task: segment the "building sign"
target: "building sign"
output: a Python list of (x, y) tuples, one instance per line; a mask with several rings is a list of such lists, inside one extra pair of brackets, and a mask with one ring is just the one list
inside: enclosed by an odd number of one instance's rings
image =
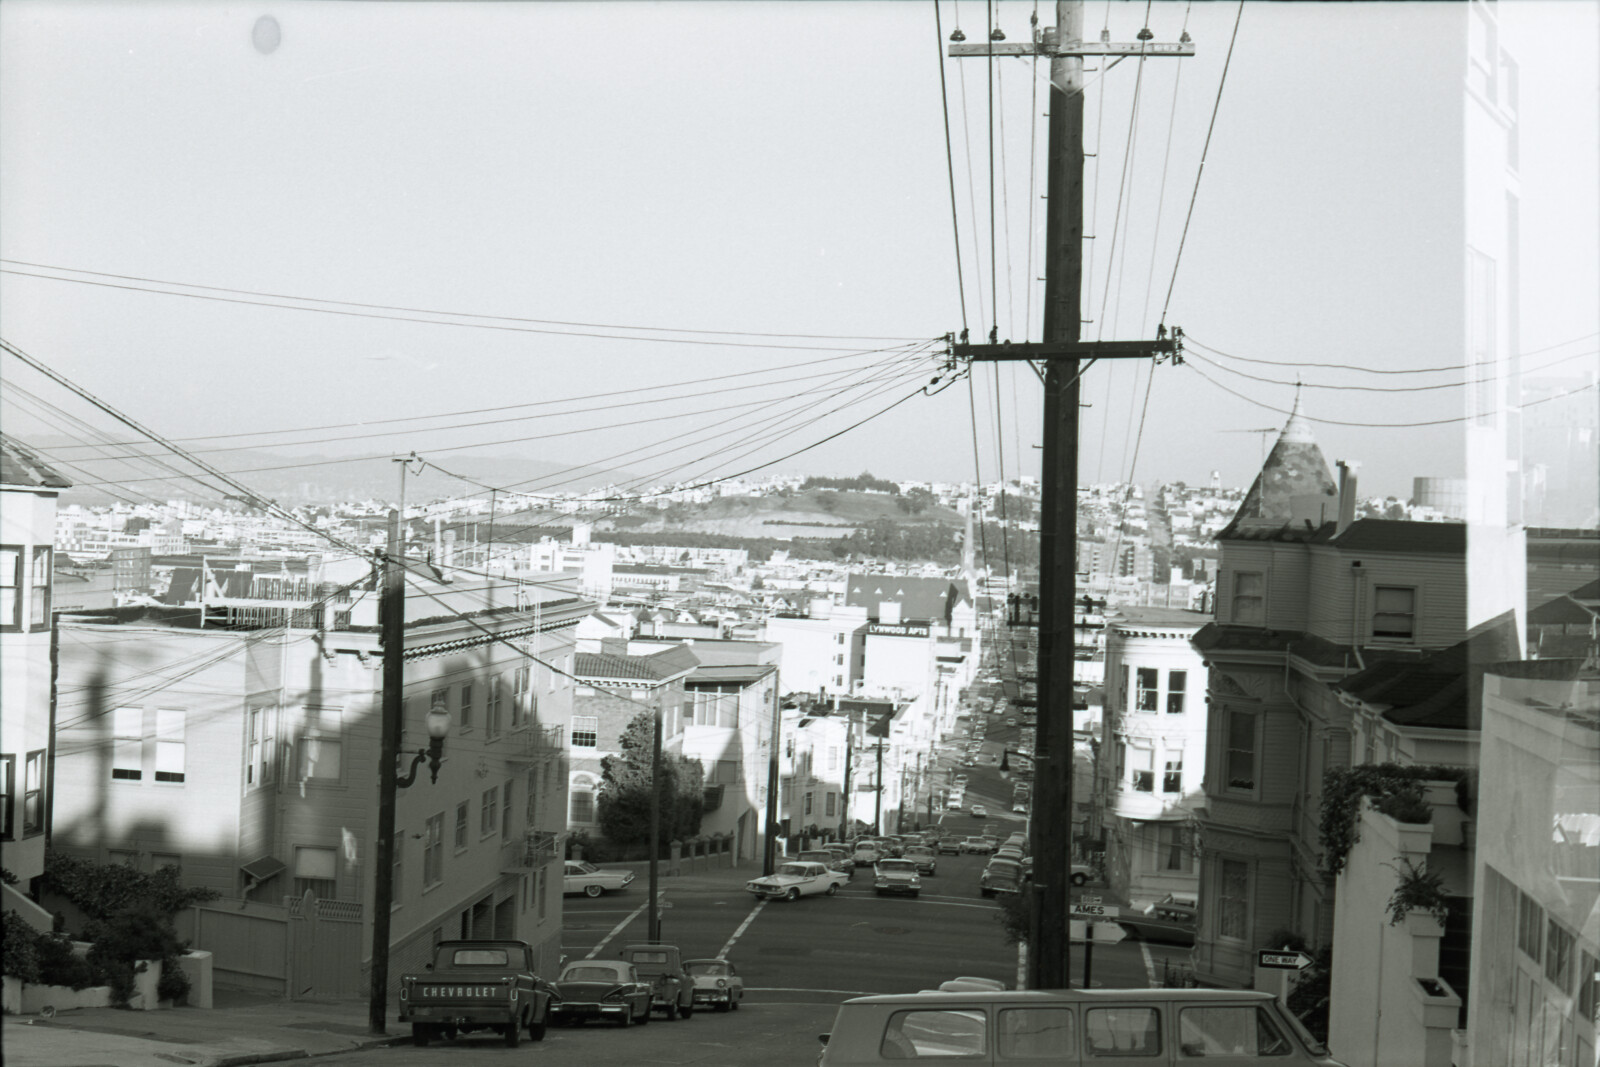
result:
[(908, 623), (892, 624), (872, 622), (867, 625), (867, 635), (903, 637), (926, 638), (930, 636), (931, 630), (929, 624), (917, 623)]

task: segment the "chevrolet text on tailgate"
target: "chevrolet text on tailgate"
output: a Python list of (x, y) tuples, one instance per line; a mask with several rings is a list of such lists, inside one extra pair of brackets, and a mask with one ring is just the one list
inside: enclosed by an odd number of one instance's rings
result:
[(1222, 1067), (1342, 1067), (1273, 995), (1259, 991), (1180, 989), (1095, 989), (1091, 990), (963, 991), (861, 997), (841, 1004), (831, 1032), (823, 1035), (819, 1067), (855, 1067), (893, 1060), (958, 1060), (962, 1063), (995, 1065), (1018, 1061), (1073, 1067), (1093, 1064), (1160, 1065), (1197, 1060)]
[(532, 948), (524, 942), (512, 940), (457, 940), (438, 943), (433, 960), (424, 974), (406, 974), (401, 977), (399, 1022), (411, 1022), (414, 1044), (423, 1046), (436, 1036), (450, 1041), (458, 1034), (484, 1028), (502, 1033), (507, 1047), (517, 1047), (524, 1027), (533, 1041), (544, 1039), (554, 988), (534, 973)]

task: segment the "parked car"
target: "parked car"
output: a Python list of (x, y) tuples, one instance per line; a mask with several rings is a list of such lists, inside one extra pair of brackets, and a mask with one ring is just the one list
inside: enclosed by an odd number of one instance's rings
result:
[(954, 779), (954, 782), (962, 786), (968, 785), (969, 777), (965, 774), (957, 774)]
[(856, 866), (868, 866), (876, 864), (883, 857), (883, 853), (874, 841), (870, 839), (863, 839), (856, 842), (852, 855), (852, 860)]
[(1004, 724), (1008, 727), (1013, 727), (1017, 726), (1017, 719), (1014, 717), (1007, 717)]
[(851, 850), (842, 845), (829, 845), (824, 850), (835, 856), (839, 862), (838, 868), (852, 874), (856, 866)]
[(1007, 846), (1014, 847), (1024, 852), (1028, 850), (1028, 839), (1025, 833), (1019, 831), (1011, 834), (1007, 837), (1003, 844)]
[(1082, 863), (1073, 863), (1071, 867), (1070, 880), (1072, 885), (1077, 886), (1085, 885), (1095, 874), (1094, 868), (1090, 865)]
[(635, 879), (632, 871), (614, 869), (605, 870), (583, 861), (567, 860), (564, 865), (563, 889), (564, 895), (583, 894), (592, 898), (601, 896), (604, 891), (616, 891), (624, 889)]
[(915, 861), (906, 859), (891, 859), (883, 859), (875, 868), (874, 877), (874, 890), (878, 896), (896, 894), (918, 896), (920, 891), (920, 876)]
[(816, 862), (821, 863), (833, 870), (843, 873), (848, 877), (852, 874), (854, 867), (853, 861), (849, 867), (845, 866), (839, 855), (830, 850), (819, 850), (801, 851), (796, 859), (803, 862)]
[(582, 1024), (590, 1019), (609, 1019), (624, 1027), (649, 1022), (652, 997), (651, 985), (641, 980), (633, 964), (620, 960), (586, 959), (567, 964), (555, 982), (558, 998), (551, 1003), (548, 1016), (552, 1023)]
[(1194, 945), (1198, 912), (1194, 902), (1169, 896), (1147, 907), (1141, 912), (1124, 912), (1118, 922), (1129, 935), (1144, 940), (1181, 945)]
[(792, 901), (804, 895), (834, 895), (849, 879), (849, 875), (829, 868), (822, 863), (797, 861), (781, 864), (774, 874), (749, 881), (746, 885), (747, 891), (760, 898), (781, 898)]
[(973, 804), (970, 809), (971, 816), (975, 818), (986, 818), (988, 814), (987, 808), (983, 805), (979, 804)]
[(683, 967), (681, 951), (677, 946), (651, 942), (627, 945), (620, 953), (621, 958), (633, 965), (640, 979), (650, 985), (652, 1010), (661, 1010), (668, 1020), (691, 1017), (693, 1010), (693, 982)]
[(926, 845), (909, 846), (904, 853), (904, 858), (914, 862), (920, 874), (931, 876), (936, 875), (938, 850), (934, 847)]
[(998, 893), (1019, 893), (1025, 878), (1022, 866), (1019, 862), (1008, 859), (995, 858), (991, 859), (980, 877), (980, 891), (982, 896), (991, 897)]
[(719, 1012), (738, 1010), (742, 1002), (744, 987), (743, 980), (738, 974), (735, 966), (726, 959), (712, 959), (685, 960), (684, 966), (694, 983), (694, 1000), (697, 1005), (710, 1004)]
[(994, 851), (993, 843), (980, 836), (969, 836), (961, 842), (960, 851), (963, 853), (988, 854)]
[(1017, 847), (1008, 845), (1003, 845), (995, 851), (994, 856), (998, 859), (1006, 859), (1011, 861), (1020, 863), (1024, 855), (1021, 849)]
[(1012, 813), (1026, 813), (1028, 809), (1026, 801), (1018, 799), (1013, 801), (1011, 808)]
[(534, 973), (534, 950), (525, 942), (505, 939), (444, 940), (434, 947), (434, 956), (425, 973), (401, 975), (399, 1022), (411, 1024), (414, 1044), (424, 1046), (436, 1036), (451, 1041), (457, 1034), (482, 1029), (499, 1031), (508, 1047), (518, 1047), (524, 1027), (533, 1041), (545, 1038), (549, 1007), (556, 994), (554, 987)]

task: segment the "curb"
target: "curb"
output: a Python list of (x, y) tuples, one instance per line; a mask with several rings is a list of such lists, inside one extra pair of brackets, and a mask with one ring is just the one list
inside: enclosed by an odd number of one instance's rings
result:
[(250, 1067), (257, 1064), (330, 1056), (368, 1049), (403, 1045), (410, 1042), (410, 1037), (386, 1036), (367, 1039), (352, 1044), (349, 1048), (312, 1053), (305, 1049), (287, 1049), (273, 1052), (235, 1055), (218, 1058), (210, 1063), (210, 1067)]

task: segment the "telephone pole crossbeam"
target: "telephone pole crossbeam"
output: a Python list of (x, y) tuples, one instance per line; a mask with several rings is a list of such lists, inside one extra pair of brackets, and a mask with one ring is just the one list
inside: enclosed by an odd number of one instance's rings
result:
[(1178, 362), (1182, 360), (1181, 333), (1171, 338), (1143, 341), (1057, 341), (987, 344), (952, 344), (951, 356), (980, 362), (1023, 361), (1057, 358), (1152, 358), (1158, 360), (1169, 357)]
[(1120, 42), (1098, 41), (1071, 41), (1059, 46), (1053, 43), (1048, 29), (1044, 40), (1037, 42), (982, 42), (950, 44), (948, 54), (952, 58), (992, 57), (1007, 57), (1011, 56), (1055, 58), (1102, 56), (1164, 58), (1193, 57), (1196, 51), (1192, 42), (1162, 43), (1151, 41)]

